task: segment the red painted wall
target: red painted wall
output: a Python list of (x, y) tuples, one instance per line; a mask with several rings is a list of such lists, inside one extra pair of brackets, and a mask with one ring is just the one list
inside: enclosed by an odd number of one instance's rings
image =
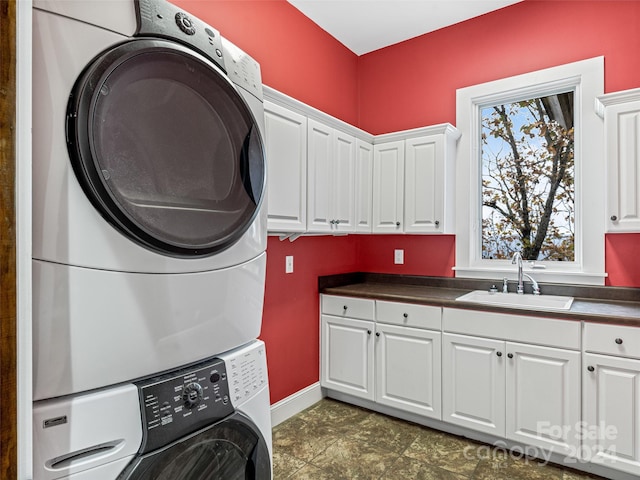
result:
[[(601, 55), (605, 56), (606, 92), (640, 87), (640, 1), (588, 1), (530, 0), (363, 56), (359, 58), (283, 0), (171, 0), (211, 24), (225, 36), (260, 62), (265, 84), (343, 120), (376, 134), (444, 122), (455, 123), (455, 92), (457, 88), (546, 67)], [(276, 402), (318, 381), (319, 343), (317, 276), (358, 270), (375, 272), (443, 276), (453, 276), (455, 236), (354, 236), (344, 237), (303, 237), (292, 243), (271, 236), (268, 243), (267, 280), (262, 335), (267, 345), (272, 402)], [(640, 286), (640, 255), (634, 254), (635, 245), (640, 245), (640, 235), (607, 235), (606, 258), (610, 285)], [(396, 247), (405, 249), (405, 266), (393, 265), (393, 251)], [(294, 274), (284, 274), (285, 255), (294, 255)]]
[(375, 134), (446, 122), (456, 124), (456, 89), (561, 64), (598, 56), (605, 56), (605, 88), (607, 92), (640, 87), (640, 1), (595, 1), (527, 0), (520, 3), (360, 57), (359, 71), (360, 127)]

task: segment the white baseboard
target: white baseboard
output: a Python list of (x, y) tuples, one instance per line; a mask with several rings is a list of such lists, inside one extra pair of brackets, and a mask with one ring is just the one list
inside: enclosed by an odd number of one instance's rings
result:
[(323, 393), (319, 383), (317, 382), (271, 405), (271, 417), (272, 427), (274, 427), (291, 417), (318, 402), (323, 398)]

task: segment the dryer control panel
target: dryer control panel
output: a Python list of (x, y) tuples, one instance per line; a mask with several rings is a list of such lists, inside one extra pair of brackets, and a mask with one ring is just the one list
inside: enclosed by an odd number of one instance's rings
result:
[(214, 359), (197, 365), (136, 383), (138, 387), (141, 405), (144, 436), (140, 452), (145, 453), (161, 447), (226, 417), (234, 412), (230, 397), (227, 373), (224, 360)]

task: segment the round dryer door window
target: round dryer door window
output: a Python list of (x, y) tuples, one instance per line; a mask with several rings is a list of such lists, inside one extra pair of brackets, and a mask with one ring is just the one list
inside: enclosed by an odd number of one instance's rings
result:
[(250, 226), (258, 212), (265, 187), (265, 160), (262, 140), (252, 112), (225, 73), (212, 62), (187, 47), (161, 39), (138, 39), (119, 45), (98, 56), (88, 67), (76, 83), (68, 105), (67, 140), (74, 171), (89, 199), (105, 219), (127, 237), (156, 252), (177, 257), (201, 257), (216, 253), (235, 243)]
[(119, 480), (271, 480), (271, 464), (266, 442), (255, 426), (246, 418), (236, 413), (227, 419), (157, 451), (135, 459), (131, 463), (119, 476)]

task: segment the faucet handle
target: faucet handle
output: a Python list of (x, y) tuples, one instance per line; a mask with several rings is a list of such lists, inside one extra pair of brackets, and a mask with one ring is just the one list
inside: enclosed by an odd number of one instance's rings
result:
[(505, 276), (503, 279), (503, 293), (508, 293), (508, 280)]

